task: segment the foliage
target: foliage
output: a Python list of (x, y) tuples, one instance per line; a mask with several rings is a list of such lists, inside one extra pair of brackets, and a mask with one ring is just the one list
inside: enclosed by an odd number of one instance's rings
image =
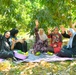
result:
[[(75, 75), (76, 73), (76, 66), (75, 68), (76, 64), (76, 61), (72, 61), (60, 62), (55, 62), (51, 63), (53, 62), (49, 63), (45, 62), (46, 61), (42, 61), (39, 63), (30, 63), (32, 62), (27, 63), (23, 63), (17, 64), (13, 63), (10, 61), (5, 61), (2, 63), (0, 63), (0, 75)], [(7, 68), (10, 67), (9, 69)], [(2, 66), (3, 64), (3, 68)], [(6, 65), (8, 66), (5, 66)]]
[(6, 30), (11, 30), (9, 29), (17, 27), (20, 31), (26, 32), (30, 32), (30, 34), (33, 34), (33, 29), (35, 26), (35, 22), (34, 24), (35, 19), (38, 19), (39, 21), (40, 27), (43, 27), (45, 31), (48, 27), (61, 26), (59, 25), (64, 24), (66, 27), (70, 25), (71, 27), (72, 22), (76, 21), (76, 15), (75, 17), (76, 9), (75, 11), (76, 5), (76, 0), (0, 0), (0, 32), (4, 32)]

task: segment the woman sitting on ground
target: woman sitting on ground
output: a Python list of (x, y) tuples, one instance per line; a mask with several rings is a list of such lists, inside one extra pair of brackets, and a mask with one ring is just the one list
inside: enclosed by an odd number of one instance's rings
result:
[(12, 49), (17, 50), (21, 50), (23, 52), (27, 52), (27, 41), (26, 43), (25, 39), (17, 39), (17, 35), (19, 31), (16, 29), (12, 29), (11, 31), (10, 29), (10, 33), (11, 35), (9, 41), (10, 42), (11, 50), (14, 50)]
[(70, 38), (68, 43), (66, 47), (65, 45), (57, 55), (61, 57), (76, 57), (76, 32), (71, 28), (69, 29), (67, 35), (64, 27), (61, 28), (62, 34), (63, 36), (67, 38)]
[(14, 56), (13, 50), (12, 52), (9, 45), (9, 41), (8, 41), (10, 36), (10, 32), (8, 31), (7, 30), (4, 34), (4, 37), (3, 35), (0, 41), (0, 45), (1, 43), (0, 48), (0, 58), (5, 58), (3, 59), (8, 58), (12, 58), (13, 60)]
[(51, 38), (51, 42), (49, 47), (48, 48), (49, 51), (55, 53), (56, 53), (60, 52), (62, 44), (62, 36), (59, 32), (59, 31), (58, 27), (55, 27), (52, 33), (49, 29), (48, 32), (48, 38)]
[[(37, 40), (35, 44), (33, 50), (35, 51), (33, 51), (35, 55), (37, 52), (46, 52), (47, 51), (48, 43), (47, 38), (48, 40), (47, 36), (42, 28), (40, 28), (38, 32), (38, 34), (35, 34), (37, 38)], [(35, 33), (37, 33), (36, 31)]]

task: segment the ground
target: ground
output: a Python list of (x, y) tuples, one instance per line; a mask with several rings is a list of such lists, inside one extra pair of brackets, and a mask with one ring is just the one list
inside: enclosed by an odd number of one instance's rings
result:
[[(1, 63), (0, 64), (0, 75), (75, 75), (76, 73), (76, 60), (70, 61), (66, 61), (56, 62), (52, 62), (48, 63), (44, 61), (42, 61), (39, 63), (30, 63), (32, 62), (28, 63), (21, 63), (17, 64), (11, 61), (13, 60), (9, 59), (8, 60)], [(32, 41), (30, 41), (30, 45), (28, 45), (30, 49), (32, 47), (31, 44), (32, 46)], [(67, 42), (66, 38), (64, 41), (64, 44), (68, 43)]]
[(72, 61), (58, 62), (54, 62), (48, 63), (44, 61), (42, 61), (39, 63), (30, 63), (32, 62), (28, 63), (24, 63), (16, 64), (10, 61), (6, 61), (0, 64), (0, 75), (75, 75), (76, 73), (76, 61)]

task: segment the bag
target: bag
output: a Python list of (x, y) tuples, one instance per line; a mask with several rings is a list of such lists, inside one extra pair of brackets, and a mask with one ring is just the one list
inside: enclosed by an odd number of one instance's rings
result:
[(23, 60), (27, 58), (27, 56), (23, 54), (21, 54), (25, 52), (20, 53), (18, 52), (19, 50), (18, 51), (14, 51), (14, 54), (17, 59), (19, 59)]

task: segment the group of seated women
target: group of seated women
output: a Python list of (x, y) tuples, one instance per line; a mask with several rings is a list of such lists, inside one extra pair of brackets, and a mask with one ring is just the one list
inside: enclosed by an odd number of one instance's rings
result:
[[(67, 34), (65, 28), (63, 26), (60, 28), (62, 33), (60, 35), (59, 30), (58, 26), (57, 28), (56, 26), (51, 33), (50, 29), (48, 29), (48, 34), (45, 34), (44, 30), (41, 28), (39, 28), (39, 24), (37, 19), (36, 21), (35, 24), (36, 22), (35, 33), (35, 39), (36, 37), (35, 43), (33, 49), (33, 53), (36, 54), (38, 52), (43, 52), (41, 53), (45, 52), (49, 52), (47, 51), (54, 53), (58, 56), (63, 57), (76, 57), (76, 34), (75, 30), (71, 28), (67, 30)], [(62, 47), (62, 36), (68, 38), (70, 38), (68, 44)], [(51, 39), (50, 44), (49, 46), (48, 43), (48, 38), (50, 38)]]
[(1, 38), (0, 43), (0, 58), (14, 58), (14, 54), (13, 50), (21, 50), (23, 52), (27, 52), (27, 43), (24, 38), (22, 39), (17, 39), (17, 35), (19, 31), (17, 31), (19, 30), (15, 28), (9, 31), (6, 31), (3, 36), (0, 36), (1, 37), (0, 40)]
[[(35, 22), (36, 26), (34, 30), (36, 31), (34, 31), (35, 33), (35, 42), (34, 44), (32, 53), (35, 54), (38, 52), (42, 53), (45, 52), (50, 52), (54, 53), (58, 56), (63, 57), (76, 57), (76, 31), (75, 33), (74, 29), (70, 28), (67, 32), (67, 34), (65, 28), (63, 26), (60, 28), (62, 32), (63, 33), (59, 33), (59, 28), (57, 27), (54, 28), (53, 31), (50, 31), (50, 29), (47, 30), (48, 34), (45, 34), (45, 32), (43, 28), (39, 28), (39, 24), (37, 19)], [(27, 41), (26, 43), (25, 38), (21, 39), (19, 39), (18, 40), (17, 35), (19, 31), (15, 28), (9, 31), (6, 31), (2, 37), (1, 36), (1, 34), (0, 36), (1, 38), (0, 39), (1, 40), (0, 45), (0, 58), (14, 58), (14, 54), (13, 50), (21, 50), (23, 52), (27, 52)], [(62, 36), (68, 38), (70, 38), (68, 43), (67, 45), (62, 47)], [(48, 40), (50, 37), (50, 45), (48, 44)]]

